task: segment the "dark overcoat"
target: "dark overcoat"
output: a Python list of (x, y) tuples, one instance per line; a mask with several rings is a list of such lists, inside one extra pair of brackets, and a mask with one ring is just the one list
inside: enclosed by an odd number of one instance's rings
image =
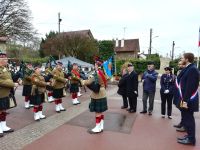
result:
[(180, 104), (181, 100), (187, 102), (188, 109), (195, 112), (199, 111), (199, 97), (198, 93), (199, 79), (199, 72), (195, 65), (193, 64), (189, 64), (188, 66), (181, 71), (177, 78), (176, 82), (176, 86), (174, 94), (174, 101), (177, 107), (180, 108)]
[(120, 95), (126, 95), (126, 81), (128, 74), (124, 74), (119, 81), (118, 86), (119, 87), (117, 93)]
[[(134, 71), (133, 71), (127, 76), (126, 81), (126, 95), (127, 97), (131, 97), (136, 96), (137, 98), (138, 94), (138, 76), (136, 72)], [(135, 90), (136, 92), (137, 93), (134, 92)]]

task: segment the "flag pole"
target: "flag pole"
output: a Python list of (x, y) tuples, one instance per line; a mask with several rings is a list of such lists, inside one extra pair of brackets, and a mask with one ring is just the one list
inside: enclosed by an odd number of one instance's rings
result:
[(198, 50), (197, 61), (197, 68), (199, 68), (199, 49), (196, 50)]
[(198, 49), (196, 50), (198, 50), (197, 63), (197, 68), (199, 68), (199, 56), (200, 44), (200, 26), (199, 28), (199, 34), (198, 45)]

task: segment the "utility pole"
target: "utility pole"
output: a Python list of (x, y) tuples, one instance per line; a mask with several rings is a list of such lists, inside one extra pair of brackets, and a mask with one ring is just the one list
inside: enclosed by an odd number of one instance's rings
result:
[[(62, 20), (60, 17), (60, 11), (58, 14), (58, 34), (60, 34), (60, 23)], [(61, 58), (61, 54), (60, 53), (61, 49), (59, 47), (59, 60)]]
[(172, 49), (172, 60), (174, 60), (174, 50), (175, 42), (173, 40)]
[(124, 40), (125, 38), (126, 27), (122, 28), (124, 29), (124, 33), (123, 38)]
[(149, 49), (148, 53), (150, 56), (151, 52), (152, 46), (151, 47), (152, 43), (152, 27), (150, 30), (150, 38)]
[(62, 20), (60, 17), (60, 11), (58, 14), (58, 33), (60, 33), (60, 23)]

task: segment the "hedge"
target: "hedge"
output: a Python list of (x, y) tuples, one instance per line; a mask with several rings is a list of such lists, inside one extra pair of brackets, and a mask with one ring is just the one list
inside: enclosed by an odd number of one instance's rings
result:
[(22, 60), (25, 62), (32, 63), (34, 65), (41, 65), (42, 63), (46, 63), (49, 59), (49, 57), (45, 57), (43, 58), (23, 58)]
[[(179, 71), (178, 64), (179, 60), (180, 62), (180, 58), (179, 58), (177, 59), (176, 59), (172, 61), (170, 61), (169, 66), (172, 68), (174, 68), (174, 74), (177, 74), (178, 69)], [(194, 61), (194, 64), (197, 64), (197, 61)], [(199, 65), (198, 69), (200, 69), (200, 63), (199, 61)]]
[(116, 60), (116, 64), (117, 74), (120, 75), (121, 71), (120, 73), (122, 65), (127, 62), (131, 62), (132, 63), (134, 67), (136, 72), (139, 74), (144, 72), (147, 68), (147, 66), (148, 62), (153, 61), (155, 65), (156, 70), (157, 69), (160, 69), (160, 59), (150, 60), (152, 59), (145, 60), (134, 59), (130, 60)]

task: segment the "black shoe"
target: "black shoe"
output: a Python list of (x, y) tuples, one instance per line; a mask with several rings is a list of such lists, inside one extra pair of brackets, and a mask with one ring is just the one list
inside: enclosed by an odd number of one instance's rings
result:
[(2, 133), (0, 133), (0, 138), (4, 136), (4, 134)]
[(6, 131), (2, 131), (5, 133), (9, 133), (14, 132), (14, 129), (10, 129)]
[(59, 110), (62, 111), (66, 111), (66, 109), (61, 109), (63, 110)]
[(148, 112), (148, 115), (152, 115), (152, 112)]
[(124, 106), (121, 106), (121, 109), (126, 109), (128, 107)]
[(186, 131), (185, 127), (182, 126), (181, 128), (177, 128), (176, 131), (181, 132), (186, 132)]
[(195, 140), (191, 140), (187, 137), (188, 138), (185, 138), (181, 140), (177, 140), (178, 143), (186, 145), (195, 145), (195, 143), (196, 145)]
[(179, 123), (178, 125), (174, 125), (173, 127), (177, 128), (181, 128), (183, 126)]
[(144, 110), (139, 113), (144, 114), (148, 112), (146, 111), (144, 111)]
[(168, 119), (172, 119), (172, 117), (170, 116), (168, 116)]
[(188, 137), (188, 135), (185, 135), (185, 136), (177, 138), (177, 140), (182, 140)]
[(132, 109), (131, 109), (130, 108), (129, 113), (135, 113), (137, 111)]
[(125, 109), (128, 111), (130, 111), (130, 108)]
[(90, 129), (88, 129), (87, 132), (91, 134), (98, 134), (103, 132), (103, 130), (102, 130), (99, 132), (94, 132)]

